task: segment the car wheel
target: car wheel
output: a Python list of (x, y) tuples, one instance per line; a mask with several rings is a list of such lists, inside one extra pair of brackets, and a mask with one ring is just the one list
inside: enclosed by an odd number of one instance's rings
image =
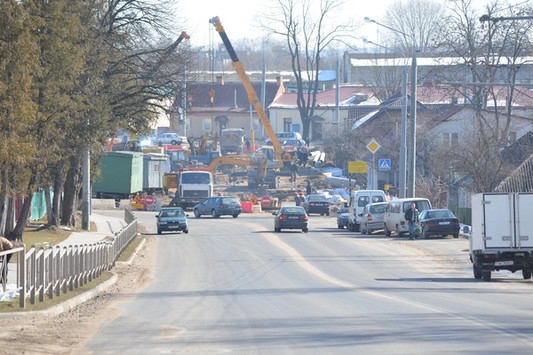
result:
[(233, 218), (237, 218), (238, 216), (238, 214), (233, 214), (232, 216)]
[(453, 234), (453, 238), (458, 238), (459, 236), (459, 234)]
[(162, 234), (162, 232), (158, 227), (157, 232), (157, 234), (160, 235)]
[(531, 279), (532, 275), (532, 271), (528, 269), (523, 269), (522, 271), (523, 279)]
[(343, 229), (344, 228), (343, 225), (339, 224), (338, 225), (338, 229)]
[(198, 210), (199, 209), (194, 209), (194, 215), (196, 218), (200, 218), (201, 216), (201, 215)]
[(388, 226), (384, 225), (384, 232), (385, 236), (390, 237), (391, 235), (391, 231), (386, 227)]
[(474, 263), (473, 268), (473, 272), (475, 280), (476, 279), (481, 279), (482, 277), (482, 272), (481, 268), (477, 266)]
[(483, 281), (491, 281), (491, 271), (487, 271), (483, 270), (482, 273), (482, 277)]
[(189, 233), (188, 229), (183, 230), (184, 233), (187, 234)]
[(425, 229), (424, 229), (422, 233), (424, 239), (428, 239), (430, 235), (429, 234)]
[(330, 216), (330, 212), (326, 212), (326, 216)]
[(360, 228), (360, 234), (367, 234), (368, 232), (366, 228), (362, 226)]
[(308, 233), (308, 228), (304, 228), (301, 230), (305, 233)]
[(213, 218), (218, 218), (219, 216), (216, 212), (214, 208), (211, 212), (212, 219)]
[(324, 213), (321, 213), (320, 216), (324, 216)]
[(173, 140), (171, 141), (171, 145), (177, 145), (177, 141)]

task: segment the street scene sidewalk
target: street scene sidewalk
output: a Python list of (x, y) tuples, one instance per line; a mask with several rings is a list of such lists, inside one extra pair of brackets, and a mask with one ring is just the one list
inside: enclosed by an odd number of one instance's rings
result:
[[(97, 231), (96, 232), (84, 231), (74, 232), (65, 240), (57, 244), (60, 248), (76, 245), (91, 244), (99, 242), (103, 240), (107, 237), (114, 237), (115, 234), (128, 225), (123, 218), (113, 217), (93, 212), (90, 217), (90, 221), (95, 223)], [(12, 262), (8, 266), (8, 278), (7, 280), (8, 288), (5, 293), (3, 291), (0, 286), (0, 300), (11, 299), (14, 295), (16, 286), (17, 270), (17, 264)], [(25, 246), (28, 249), (32, 246)]]

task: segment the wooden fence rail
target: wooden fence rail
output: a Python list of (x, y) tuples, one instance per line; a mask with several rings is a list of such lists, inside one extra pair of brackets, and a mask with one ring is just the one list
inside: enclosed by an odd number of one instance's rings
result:
[[(119, 256), (133, 239), (136, 235), (138, 226), (136, 218), (130, 210), (126, 208), (124, 219), (127, 225), (112, 238), (97, 243), (65, 246), (50, 246), (32, 247), (26, 251), (24, 247), (18, 247), (4, 252), (0, 252), (0, 256), (10, 254), (17, 254), (17, 285), (20, 295), (20, 307), (25, 308), (27, 300), (32, 304), (54, 298), (84, 285), (101, 276), (102, 273), (113, 268)], [(7, 265), (4, 257), (0, 267), (0, 273)], [(5, 292), (7, 280), (1, 279), (2, 287)]]

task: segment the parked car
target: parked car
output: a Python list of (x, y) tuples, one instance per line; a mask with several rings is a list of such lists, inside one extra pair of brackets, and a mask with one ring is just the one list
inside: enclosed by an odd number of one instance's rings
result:
[(385, 236), (391, 236), (391, 232), (395, 232), (397, 236), (409, 233), (408, 224), (404, 217), (405, 213), (410, 207), (413, 202), (416, 204), (416, 208), (420, 211), (432, 209), (431, 202), (425, 198), (418, 198), (409, 198), (395, 199), (390, 201), (387, 207), (387, 211), (385, 212), (384, 223)]
[(228, 196), (220, 196), (216, 197), (211, 197), (206, 199), (193, 207), (193, 213), (197, 219), (203, 215), (210, 215), (214, 218), (217, 218), (223, 215), (230, 215), (234, 218), (237, 218), (242, 211), (242, 206), (237, 198)]
[(308, 215), (303, 207), (297, 206), (283, 206), (276, 212), (271, 213), (275, 216), (274, 221), (274, 231), (279, 232), (283, 229), (301, 229), (303, 233), (308, 233), (309, 224), (309, 220)]
[(337, 225), (339, 229), (344, 229), (348, 224), (348, 207), (343, 207), (338, 211), (337, 218)]
[(180, 136), (176, 133), (163, 133), (156, 138), (155, 143), (156, 144), (160, 146), (164, 144), (177, 145), (181, 145), (182, 143), (182, 137)]
[(327, 198), (323, 195), (319, 194), (311, 194), (306, 197), (304, 201), (303, 206), (307, 214), (316, 213), (320, 214), (321, 216), (325, 215), (330, 216), (330, 203)]
[(300, 147), (304, 147), (306, 142), (302, 139), (289, 139), (282, 142), (282, 146), (285, 151), (290, 152), (296, 152)]
[(458, 238), (460, 230), (460, 221), (449, 209), (428, 209), (420, 212), (419, 219), (421, 230), (421, 236), (425, 238), (436, 235), (442, 236), (453, 235), (454, 238)]
[(364, 208), (361, 214), (361, 218), (360, 231), (361, 234), (370, 234), (375, 231), (384, 229), (384, 217), (388, 203), (389, 202), (382, 202), (378, 203), (372, 204), (367, 204)]
[(182, 231), (187, 234), (189, 232), (188, 225), (187, 215), (181, 207), (163, 207), (155, 217), (157, 218), (157, 233), (161, 235), (163, 231)]
[(385, 192), (382, 190), (357, 190), (352, 192), (350, 196), (349, 207), (348, 228), (351, 231), (355, 232), (359, 231), (359, 229), (361, 222), (361, 214), (364, 208), (368, 204), (372, 204), (381, 202), (385, 202), (387, 199)]

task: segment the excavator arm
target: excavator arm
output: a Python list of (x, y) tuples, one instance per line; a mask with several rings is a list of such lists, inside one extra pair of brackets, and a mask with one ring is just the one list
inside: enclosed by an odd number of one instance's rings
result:
[(253, 167), (257, 168), (257, 176), (260, 180), (266, 176), (267, 163), (265, 157), (255, 161), (252, 157), (245, 155), (234, 155), (232, 156), (225, 156), (214, 159), (205, 169), (213, 173), (216, 171), (219, 166), (228, 165), (244, 166), (249, 167)]
[(284, 161), (289, 162), (293, 162), (293, 157), (284, 150), (278, 139), (269, 119), (264, 110), (248, 76), (245, 71), (243, 64), (239, 60), (233, 47), (218, 17), (213, 17), (210, 21), (215, 27), (221, 38), (228, 52), (232, 61), (232, 64), (238, 75), (247, 93), (249, 101), (254, 107), (263, 126), (267, 135), (271, 139), (275, 154), (275, 160), (281, 167)]

